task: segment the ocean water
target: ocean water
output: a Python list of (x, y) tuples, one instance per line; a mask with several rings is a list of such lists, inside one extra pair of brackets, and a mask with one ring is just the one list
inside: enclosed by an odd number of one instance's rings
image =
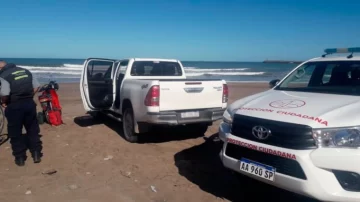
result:
[[(213, 79), (223, 79), (227, 81), (246, 82), (268, 82), (273, 79), (281, 78), (298, 65), (294, 63), (273, 63), (251, 62), (211, 62), (189, 61), (182, 61), (186, 74), (188, 78)], [(16, 58), (0, 58), (9, 62), (14, 63), (19, 66), (28, 69), (37, 76), (41, 83), (47, 82), (50, 80), (54, 80), (61, 83), (79, 82), (84, 61), (84, 59), (38, 59)]]

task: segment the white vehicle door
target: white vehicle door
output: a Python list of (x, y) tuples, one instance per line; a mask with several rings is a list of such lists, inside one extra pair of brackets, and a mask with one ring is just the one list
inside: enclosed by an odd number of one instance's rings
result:
[(83, 102), (84, 107), (86, 111), (95, 111), (103, 109), (107, 109), (111, 107), (113, 103), (114, 99), (113, 88), (113, 84), (114, 72), (116, 60), (109, 59), (89, 58), (84, 62), (84, 65), (81, 77), (80, 84), (81, 97)]
[(116, 110), (120, 109), (121, 93), (122, 86), (126, 71), (129, 61), (128, 59), (124, 59), (126, 60), (121, 60), (116, 63), (117, 64), (114, 73), (113, 87), (114, 101), (113, 109)]

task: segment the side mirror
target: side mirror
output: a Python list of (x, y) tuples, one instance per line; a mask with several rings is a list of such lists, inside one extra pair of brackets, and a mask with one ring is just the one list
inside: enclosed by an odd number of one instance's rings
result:
[(271, 80), (269, 83), (269, 87), (272, 88), (276, 86), (280, 81), (279, 79), (273, 79), (275, 80)]

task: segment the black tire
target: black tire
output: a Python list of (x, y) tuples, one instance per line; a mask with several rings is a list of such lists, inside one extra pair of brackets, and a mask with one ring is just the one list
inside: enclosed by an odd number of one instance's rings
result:
[(5, 122), (5, 118), (6, 120), (3, 108), (0, 106), (0, 136), (2, 133), (4, 128)]
[(39, 124), (44, 124), (45, 123), (45, 119), (44, 114), (43, 112), (38, 112), (37, 115), (37, 119)]
[(124, 110), (123, 117), (123, 122), (122, 120), (124, 138), (129, 142), (133, 143), (137, 143), (139, 138), (138, 134), (135, 133), (135, 122), (132, 108), (127, 108)]
[(47, 111), (43, 111), (43, 113), (44, 119), (46, 123), (50, 124), (50, 121), (49, 116)]

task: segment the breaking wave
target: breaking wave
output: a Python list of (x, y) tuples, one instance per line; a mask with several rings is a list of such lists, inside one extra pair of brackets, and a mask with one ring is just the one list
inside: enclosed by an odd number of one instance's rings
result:
[[(263, 75), (267, 72), (247, 72), (248, 68), (223, 68), (225, 69), (219, 68), (214, 69), (206, 68), (188, 67), (184, 67), (187, 76), (191, 77), (208, 76), (233, 76), (240, 75), (244, 76)], [(73, 77), (76, 75), (80, 76), (83, 68), (83, 64), (64, 64), (60, 66), (34, 66), (18, 65), (27, 69), (36, 74), (41, 76), (54, 74), (56, 75), (60, 75), (65, 78), (65, 75), (70, 75), (68, 76)]]
[(33, 73), (38, 74), (54, 74), (73, 75), (79, 75), (80, 77), (83, 67), (83, 65), (73, 64), (65, 64), (61, 66), (35, 66), (17, 65), (19, 66), (29, 70)]
[(257, 75), (261, 75), (266, 73), (264, 72), (247, 72), (244, 70), (248, 70), (248, 68), (230, 68), (224, 69), (220, 68), (214, 69), (207, 69), (192, 67), (184, 67), (185, 71), (187, 76), (232, 76), (241, 75), (246, 76)]

